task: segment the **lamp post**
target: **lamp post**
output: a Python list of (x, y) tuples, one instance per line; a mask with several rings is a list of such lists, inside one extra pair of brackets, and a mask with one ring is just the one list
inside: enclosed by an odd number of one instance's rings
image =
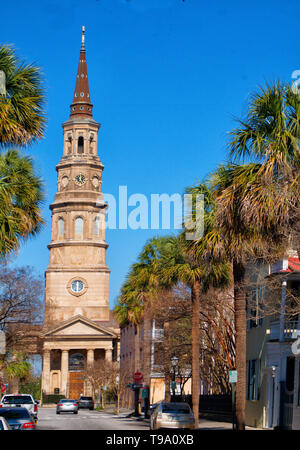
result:
[(173, 399), (175, 397), (176, 389), (176, 370), (178, 363), (178, 357), (176, 357), (175, 355), (171, 358), (171, 362), (173, 369), (172, 386), (173, 395)]

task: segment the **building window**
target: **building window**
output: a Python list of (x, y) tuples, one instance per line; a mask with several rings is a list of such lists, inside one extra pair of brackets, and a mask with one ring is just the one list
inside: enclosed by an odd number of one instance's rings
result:
[(69, 358), (69, 370), (72, 371), (80, 371), (84, 369), (85, 364), (85, 360), (84, 356), (80, 353), (73, 353)]
[(98, 236), (99, 234), (99, 229), (100, 221), (99, 217), (96, 217), (94, 221), (94, 235)]
[(77, 217), (75, 221), (75, 235), (78, 235), (82, 236), (83, 234), (83, 219), (81, 217)]
[(78, 141), (78, 154), (80, 154), (84, 153), (84, 141), (83, 136), (79, 136)]
[(64, 220), (63, 218), (59, 218), (58, 223), (58, 231), (59, 237), (62, 237), (64, 234)]
[(258, 400), (259, 398), (259, 391), (260, 369), (260, 360), (251, 360), (247, 361), (247, 400)]

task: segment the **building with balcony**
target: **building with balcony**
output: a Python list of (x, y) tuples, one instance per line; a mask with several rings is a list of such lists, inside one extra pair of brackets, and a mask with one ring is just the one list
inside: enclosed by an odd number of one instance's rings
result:
[[(300, 381), (299, 377), (300, 365), (300, 346), (298, 340), (300, 333), (299, 307), (300, 301), (300, 263), (295, 253), (290, 252), (289, 256), (274, 265), (261, 267), (255, 275), (257, 280), (256, 287), (250, 289), (251, 304), (247, 326), (247, 387), (246, 410), (246, 425), (270, 429), (278, 427), (289, 429), (300, 429)], [(264, 288), (261, 280), (277, 280), (277, 289), (272, 290), (269, 295), (274, 304), (274, 314), (264, 314), (264, 289), (268, 289), (266, 282)]]

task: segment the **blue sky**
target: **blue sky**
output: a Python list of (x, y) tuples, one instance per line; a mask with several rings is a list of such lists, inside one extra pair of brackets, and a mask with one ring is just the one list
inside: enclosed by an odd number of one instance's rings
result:
[[(72, 101), (80, 47), (82, 25), (86, 26), (86, 46), (91, 98), (94, 105), (94, 118), (101, 123), (98, 152), (105, 167), (103, 175), (103, 191), (117, 196), (119, 185), (127, 185), (129, 194), (142, 193), (149, 197), (153, 193), (183, 193), (184, 189), (202, 179), (220, 163), (226, 160), (227, 133), (234, 127), (234, 118), (245, 112), (248, 95), (261, 84), (278, 79), (291, 81), (292, 72), (300, 68), (300, 1), (265, 0), (246, 2), (237, 1), (163, 0), (102, 0), (16, 1), (1, 3), (1, 16), (7, 19), (1, 22), (0, 42), (14, 45), (19, 55), (27, 61), (37, 63), (43, 70), (47, 95), (46, 109), (48, 122), (45, 137), (41, 142), (26, 151), (34, 157), (37, 169), (45, 181), (46, 195), (44, 214), (47, 225), (38, 237), (23, 245), (14, 263), (32, 265), (42, 276), (48, 265), (51, 219), (49, 204), (53, 201), (56, 190), (56, 166), (62, 155), (62, 123), (69, 117), (69, 106)], [(113, 306), (130, 265), (134, 261), (146, 240), (161, 231), (141, 230), (107, 230), (108, 253), (107, 262), (111, 270), (109, 303)]]

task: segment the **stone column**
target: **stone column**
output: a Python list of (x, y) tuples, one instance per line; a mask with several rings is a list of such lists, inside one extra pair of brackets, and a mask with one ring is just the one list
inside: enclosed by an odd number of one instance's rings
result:
[[(94, 363), (94, 349), (88, 349), (87, 352), (87, 368), (90, 369), (93, 367)], [(86, 379), (85, 387), (86, 390), (84, 395), (91, 396), (93, 395), (93, 391), (91, 382), (87, 380)]]
[(68, 376), (68, 371), (69, 355), (69, 351), (67, 350), (62, 350), (61, 359), (61, 392), (59, 392), (67, 397), (68, 393), (67, 394)]
[(88, 349), (87, 352), (87, 365), (88, 367), (92, 367), (94, 363), (94, 349)]
[(112, 347), (105, 350), (105, 360), (108, 361), (112, 362), (112, 349), (113, 351)]
[(43, 358), (42, 377), (42, 391), (46, 392), (45, 393), (45, 394), (49, 394), (50, 392), (50, 361), (51, 351), (49, 350), (44, 350), (43, 354)]

